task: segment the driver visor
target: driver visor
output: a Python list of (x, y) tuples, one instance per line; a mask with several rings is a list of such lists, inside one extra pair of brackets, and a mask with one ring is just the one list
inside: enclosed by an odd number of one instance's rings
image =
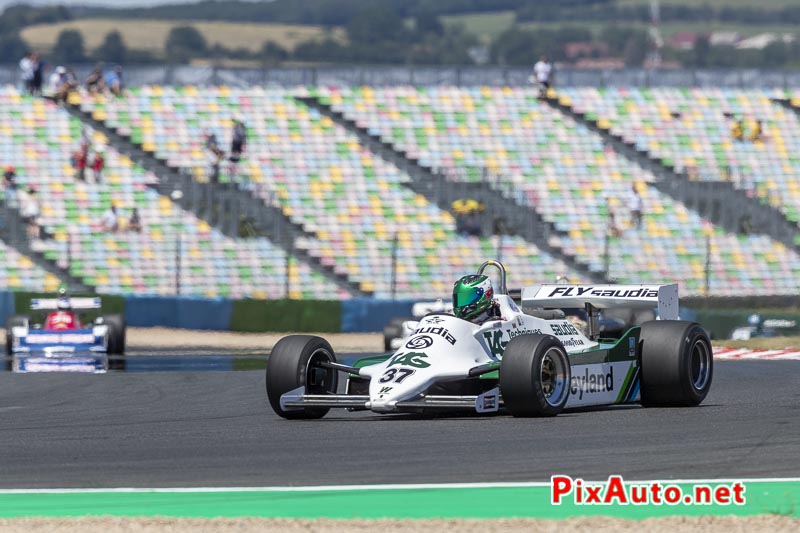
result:
[(459, 308), (471, 305), (477, 302), (483, 295), (485, 291), (481, 288), (476, 288), (476, 289), (467, 293), (460, 293), (454, 294), (453, 299), (453, 304), (454, 308)]

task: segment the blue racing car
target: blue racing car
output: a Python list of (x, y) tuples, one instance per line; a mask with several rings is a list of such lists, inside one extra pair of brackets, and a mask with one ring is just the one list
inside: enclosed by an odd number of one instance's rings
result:
[[(101, 308), (101, 299), (94, 297), (72, 298), (62, 294), (59, 298), (31, 299), (31, 312), (45, 313), (43, 320), (33, 321), (30, 315), (15, 315), (9, 318), (6, 325), (6, 351), (8, 356), (14, 356), (20, 371), (22, 367), (40, 364), (49, 364), (56, 359), (68, 364), (82, 362), (87, 356), (102, 355), (124, 355), (126, 330), (123, 316), (118, 314), (103, 315), (88, 323), (82, 323), (76, 310), (92, 310)], [(95, 358), (87, 357), (90, 361), (100, 361)]]

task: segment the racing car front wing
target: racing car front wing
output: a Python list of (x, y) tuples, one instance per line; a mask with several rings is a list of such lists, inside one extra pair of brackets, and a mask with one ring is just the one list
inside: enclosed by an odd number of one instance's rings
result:
[[(497, 412), (502, 404), (499, 389), (495, 388), (480, 395), (472, 396), (423, 395), (415, 399), (396, 402), (380, 406), (380, 412), (386, 412), (386, 408), (390, 407), (390, 412), (414, 412), (431, 409), (452, 410), (466, 410), (481, 413)], [(305, 386), (283, 394), (280, 401), (281, 408), (286, 410), (312, 407), (345, 408), (355, 410), (372, 409), (372, 403), (368, 395), (305, 394)]]

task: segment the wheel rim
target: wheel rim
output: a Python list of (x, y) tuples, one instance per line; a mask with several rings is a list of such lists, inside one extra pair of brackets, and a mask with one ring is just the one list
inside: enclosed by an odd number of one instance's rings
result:
[(320, 348), (313, 352), (309, 359), (306, 367), (305, 380), (306, 391), (310, 394), (323, 394), (331, 392), (335, 392), (334, 388), (336, 385), (336, 370), (319, 367), (319, 363), (324, 362), (333, 362), (333, 355), (326, 349)]
[(698, 339), (692, 347), (690, 363), (690, 369), (692, 385), (696, 390), (703, 390), (706, 386), (710, 378), (711, 360), (712, 356), (709, 347), (702, 339)]
[(558, 406), (562, 404), (567, 394), (568, 390), (567, 383), (567, 363), (564, 355), (558, 348), (550, 348), (542, 358), (540, 366), (540, 379), (545, 401), (552, 406)]

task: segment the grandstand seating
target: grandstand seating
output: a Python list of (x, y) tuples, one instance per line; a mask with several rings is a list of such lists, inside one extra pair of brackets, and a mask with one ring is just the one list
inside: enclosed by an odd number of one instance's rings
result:
[[(646, 152), (680, 171), (687, 171), (693, 179), (730, 181), (737, 187), (746, 189), (754, 196), (782, 210), (788, 219), (796, 223), (800, 221), (800, 186), (796, 178), (800, 170), (800, 123), (794, 113), (772, 102), (773, 98), (786, 98), (792, 95), (781, 89), (677, 89), (671, 88), (649, 89), (620, 89), (566, 88), (560, 92), (563, 101), (592, 120), (597, 120), (612, 132), (635, 144), (639, 150)], [(731, 133), (736, 120), (744, 121), (743, 140), (736, 140)], [(755, 121), (761, 121), (763, 138), (752, 140), (748, 139), (755, 128)]]
[[(58, 288), (59, 281), (56, 277), (40, 268), (28, 257), (19, 253), (16, 249), (0, 241), (0, 287), (12, 290), (49, 291)], [(16, 93), (0, 90), (0, 165), (4, 170), (7, 165), (19, 166), (17, 162), (17, 147), (22, 145), (25, 150), (25, 132), (20, 130), (20, 126), (29, 127), (28, 122), (21, 120), (23, 115), (14, 108), (18, 98)], [(8, 203), (16, 204), (16, 197), (14, 193), (0, 189), (0, 200), (3, 204)]]
[[(762, 235), (743, 236), (726, 233), (649, 185), (654, 176), (604, 145), (602, 138), (541, 102), (530, 88), (314, 88), (310, 92), (417, 161), (465, 181), (485, 180), (536, 209), (558, 230), (550, 243), (602, 272), (610, 212), (614, 213), (620, 233), (608, 239), (610, 276), (624, 282), (679, 281), (684, 295), (704, 292), (707, 245), (711, 248), (709, 289), (712, 295), (795, 294), (800, 273), (800, 256)], [(214, 131), (225, 149), (230, 143), (231, 119), (240, 115), (248, 124), (249, 147), (233, 181), (277, 207), (311, 234), (294, 245), (381, 297), (390, 296), (392, 240), (398, 238), (397, 290), (400, 297), (447, 296), (451, 281), (497, 251), (493, 239), (457, 235), (452, 216), (404, 186), (410, 176), (372, 154), (343, 128), (291, 98), (297, 91), (275, 88), (142, 87), (119, 99), (83, 95), (74, 102), (160, 158), (205, 180), (204, 131)], [(282, 297), (286, 254), (265, 239), (229, 239), (149, 189), (147, 182), (157, 179), (111, 148), (106, 148), (107, 170), (102, 184), (75, 181), (68, 160), (82, 133), (80, 123), (48, 103), (19, 96), (12, 88), (0, 93), (7, 161), (20, 167), (21, 181), (38, 185), (43, 190), (43, 222), (54, 238), (40, 245), (52, 259), (70, 259), (70, 270), (106, 292), (171, 293), (174, 289), (176, 238), (181, 233), (185, 293), (238, 297)], [(769, 92), (562, 89), (561, 94), (576, 109), (606, 121), (603, 125), (638, 143), (640, 148), (681, 168), (694, 167), (701, 179), (726, 179), (736, 173), (752, 180), (754, 193), (794, 216), (796, 184), (793, 180), (797, 119), (768, 102)], [(551, 280), (559, 273), (580, 280), (566, 265), (517, 237), (507, 237), (501, 253), (509, 267), (512, 286)], [(292, 259), (292, 297), (348, 297), (300, 261)], [(143, 233), (102, 234), (96, 220), (113, 200), (127, 213), (138, 206), (145, 226)], [(768, 141), (731, 143), (726, 113), (744, 114), (764, 120)], [(634, 186), (643, 199), (645, 216), (640, 229), (631, 227), (626, 204)], [(102, 134), (91, 133), (94, 144), (106, 144)], [(782, 186), (790, 191), (782, 199), (774, 194)]]
[(678, 280), (685, 294), (703, 293), (707, 237), (711, 238), (710, 294), (719, 295), (796, 293), (800, 256), (764, 236), (740, 237), (709, 225), (697, 215), (646, 184), (655, 178), (637, 165), (620, 156), (603, 144), (602, 138), (537, 100), (534, 90), (502, 88), (363, 88), (319, 89), (317, 95), (358, 124), (426, 166), (438, 167), (465, 180), (484, 180), (487, 172), (498, 187), (517, 192), (518, 201), (534, 206), (563, 233), (552, 242), (601, 271), (609, 209), (614, 210), (619, 224), (624, 225), (628, 210), (624, 207), (632, 185), (641, 193), (646, 213), (641, 230), (623, 226), (620, 236), (610, 238), (610, 272), (613, 278), (628, 282)]
[[(175, 294), (176, 243), (180, 237), (181, 293), (207, 296), (277, 298), (285, 296), (287, 262), (285, 253), (266, 239), (231, 239), (179, 208), (146, 185), (158, 179), (111, 148), (101, 133), (83, 130), (81, 123), (51, 103), (19, 95), (14, 89), (6, 88), (0, 92), (0, 115), (13, 121), (14, 134), (4, 145), (4, 162), (17, 165), (20, 184), (38, 188), (42, 206), (41, 223), (52, 237), (36, 244), (46, 257), (69, 265), (70, 272), (106, 293)], [(290, 296), (296, 298), (345, 298), (349, 295), (293, 257), (289, 262)], [(106, 168), (100, 184), (76, 179), (70, 161), (71, 152), (78, 147), (82, 135), (86, 135), (97, 149), (105, 146)], [(100, 225), (100, 217), (112, 203), (118, 207), (123, 229), (120, 233), (105, 233)], [(143, 228), (140, 233), (125, 231), (124, 225), (134, 206), (139, 210)]]
[[(397, 295), (403, 297), (448, 296), (454, 278), (471, 271), (485, 258), (496, 255), (496, 246), (491, 239), (456, 235), (454, 218), (403, 185), (411, 178), (394, 166), (383, 161), (361, 146), (356, 137), (320, 114), (296, 102), (286, 89), (172, 88), (148, 87), (133, 90), (127, 98), (107, 101), (85, 98), (82, 107), (171, 164), (192, 170), (200, 178), (204, 175), (203, 132), (214, 131), (224, 147), (229, 146), (232, 117), (245, 117), (249, 131), (249, 145), (236, 182), (280, 207), (285, 214), (314, 235), (296, 243), (324, 263), (360, 282), (361, 287), (381, 297), (390, 297), (392, 241), (396, 234), (398, 241)], [(515, 285), (552, 280), (559, 273), (579, 280), (579, 276), (563, 264), (519, 238), (505, 238), (502, 251)]]
[(50, 291), (55, 291), (60, 283), (58, 278), (33, 263), (29, 257), (21, 254), (11, 247), (0, 241), (0, 286), (7, 290)]

